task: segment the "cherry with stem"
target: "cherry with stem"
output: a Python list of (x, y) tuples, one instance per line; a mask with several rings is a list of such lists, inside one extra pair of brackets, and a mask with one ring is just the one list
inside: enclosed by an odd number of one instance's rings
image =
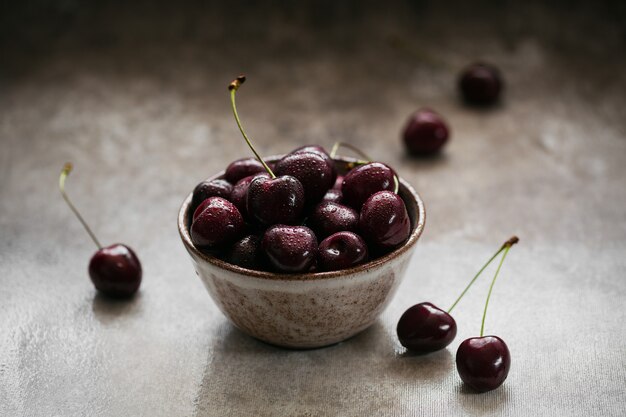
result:
[(72, 163), (65, 163), (59, 178), (59, 188), (63, 198), (98, 248), (90, 260), (88, 271), (91, 279), (97, 290), (109, 296), (122, 298), (129, 297), (136, 293), (141, 283), (142, 275), (141, 263), (132, 249), (125, 245), (119, 243), (103, 247), (91, 229), (70, 199), (65, 190), (65, 182), (73, 168)]
[[(361, 157), (365, 159), (349, 163), (348, 166), (351, 169), (358, 166), (370, 163), (373, 159), (367, 154), (363, 151), (357, 147), (351, 144), (344, 142), (336, 141), (331, 149), (330, 157), (333, 158), (335, 157), (338, 150), (342, 147), (349, 149), (361, 156)], [(399, 183), (397, 175), (394, 172), (394, 193), (398, 194), (399, 187)]]
[(484, 326), (489, 303), (493, 288), (505, 259), (511, 247), (520, 240), (516, 237), (513, 237), (503, 245), (503, 254), (491, 283), (485, 303), (481, 325), (480, 336), (466, 339), (460, 345), (457, 351), (456, 358), (457, 370), (463, 382), (478, 392), (486, 392), (498, 388), (507, 378), (510, 368), (511, 361), (510, 352), (504, 340), (495, 335), (484, 336)]
[(400, 187), (400, 183), (396, 174), (393, 170), (386, 165), (378, 162), (372, 162), (372, 158), (356, 146), (350, 144), (345, 142), (335, 142), (330, 152), (330, 157), (334, 159), (340, 147), (347, 148), (354, 152), (364, 159), (358, 159), (348, 164), (349, 171), (344, 178), (344, 182), (341, 188), (343, 193), (346, 188), (348, 202), (357, 209), (364, 203), (366, 199), (377, 191), (389, 190), (391, 183), (387, 181), (390, 177), (393, 182), (393, 192), (397, 194)]
[(504, 251), (508, 252), (511, 246), (519, 241), (517, 237), (512, 237), (499, 248), (496, 252), (479, 270), (447, 311), (441, 309), (429, 302), (420, 303), (409, 308), (400, 319), (397, 328), (397, 333), (401, 344), (410, 350), (419, 353), (428, 353), (442, 349), (449, 345), (455, 337), (457, 332), (456, 322), (450, 314), (485, 269)]
[(246, 199), (246, 206), (248, 214), (252, 219), (266, 226), (277, 224), (295, 224), (299, 222), (304, 208), (305, 199), (303, 184), (293, 176), (287, 175), (276, 176), (272, 169), (268, 166), (255, 149), (242, 126), (236, 107), (236, 93), (246, 79), (243, 75), (238, 77), (229, 84), (230, 98), (233, 113), (238, 127), (244, 139), (253, 153), (268, 173), (270, 177), (259, 176), (252, 180), (248, 188)]

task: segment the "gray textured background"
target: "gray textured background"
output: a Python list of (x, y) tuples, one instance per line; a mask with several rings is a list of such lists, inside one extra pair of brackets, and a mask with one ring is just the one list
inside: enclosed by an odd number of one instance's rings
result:
[[(620, 2), (539, 4), (436, 2), (350, 4), (277, 2), (263, 5), (237, 1), (228, 6), (95, 3), (85, 8), (73, 1), (2, 4), (0, 29), (0, 416), (341, 415), (575, 415), (622, 416), (626, 414), (626, 185), (626, 9)], [(393, 166), (420, 191), (427, 205), (427, 225), (399, 294), (378, 323), (355, 338), (329, 348), (307, 351), (280, 350), (249, 338), (233, 328), (217, 310), (194, 273), (175, 228), (178, 205), (197, 182), (247, 153), (230, 113), (226, 84), (240, 72), (250, 78), (238, 97), (242, 119), (263, 154), (281, 153), (311, 141), (330, 147), (335, 140), (350, 141)], [(446, 308), (477, 269), (505, 239), (515, 232), (521, 239), (508, 258), (492, 299), (486, 330), (506, 340), (512, 353), (512, 370), (503, 388), (479, 396), (464, 389), (455, 371), (454, 354), (461, 340), (477, 334), (489, 278), (482, 280), (455, 312), (460, 334), (447, 350), (423, 357), (407, 355), (395, 338), (395, 323), (406, 307), (426, 299)], [(96, 295), (85, 270), (94, 248), (57, 193), (57, 175), (66, 159), (77, 165), (68, 183), (69, 192), (103, 242), (124, 242), (135, 248), (145, 268), (140, 294), (130, 302), (112, 302)], [(398, 134), (409, 112), (426, 105), (444, 114), (452, 127), (452, 140), (442, 157), (417, 160), (405, 158)], [(508, 84), (503, 105), (486, 112), (461, 106), (454, 90), (458, 69), (480, 57), (499, 64)]]

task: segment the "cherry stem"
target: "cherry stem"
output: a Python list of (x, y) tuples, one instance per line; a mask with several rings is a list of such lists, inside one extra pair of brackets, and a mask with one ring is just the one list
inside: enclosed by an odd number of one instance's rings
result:
[[(332, 159), (334, 159), (338, 150), (342, 147), (347, 148), (358, 154), (366, 160), (358, 160), (353, 163), (350, 163), (349, 166), (363, 165), (371, 162), (372, 158), (370, 157), (363, 151), (357, 147), (348, 143), (337, 141), (333, 146), (331, 150), (330, 157)], [(398, 195), (399, 187), (399, 181), (397, 175), (394, 174), (394, 193)]]
[(447, 312), (450, 313), (459, 302), (481, 274), (500, 253), (504, 250), (511, 247), (511, 246), (520, 240), (515, 236), (513, 236), (503, 244), (500, 248), (482, 267), (477, 273), (452, 305)]
[(68, 162), (64, 166), (61, 172), (59, 179), (59, 185), (60, 191), (65, 201), (81, 223), (87, 232), (98, 248), (98, 249), (102, 249), (102, 246), (88, 225), (74, 205), (72, 203), (65, 191), (65, 183), (66, 179), (73, 168), (72, 164)]
[(504, 261), (512, 245), (518, 242), (520, 240), (516, 237), (514, 237), (507, 241), (503, 247), (504, 249), (504, 253), (499, 264), (493, 279), (491, 283), (485, 304), (482, 320), (480, 333), (480, 337), (483, 337), (485, 320), (487, 312), (489, 302), (492, 291), (495, 283)]
[(239, 129), (243, 136), (246, 142), (256, 157), (261, 163), (272, 178), (276, 178), (275, 174), (260, 156), (255, 149), (245, 132), (240, 121), (237, 111), (235, 101), (235, 95), (240, 86), (245, 82), (246, 78), (245, 76), (241, 75), (231, 82), (228, 87), (230, 94), (231, 103), (234, 116)]
[(338, 150), (342, 147), (347, 148), (351, 150), (359, 155), (365, 159), (367, 161), (362, 161), (363, 163), (367, 163), (371, 162), (372, 158), (370, 157), (364, 152), (357, 147), (348, 143), (347, 143), (339, 141), (334, 144), (332, 150), (331, 148), (330, 158), (334, 158)]

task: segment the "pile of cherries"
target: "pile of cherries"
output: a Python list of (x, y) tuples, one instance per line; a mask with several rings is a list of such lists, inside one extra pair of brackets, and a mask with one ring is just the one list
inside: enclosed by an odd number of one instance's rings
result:
[(393, 250), (406, 242), (411, 230), (411, 223), (403, 200), (398, 194), (398, 178), (393, 169), (383, 163), (358, 160), (345, 176), (338, 175), (333, 157), (340, 144), (336, 144), (330, 155), (322, 146), (310, 145), (298, 148), (269, 165), (258, 155), (241, 125), (235, 103), (235, 92), (246, 79), (241, 75), (229, 85), (233, 114), (243, 136), (256, 158), (240, 159), (230, 163), (221, 178), (199, 183), (194, 189), (191, 206), (192, 214), (190, 232), (192, 241), (197, 248), (239, 266), (255, 270), (291, 273), (338, 270), (353, 267)]

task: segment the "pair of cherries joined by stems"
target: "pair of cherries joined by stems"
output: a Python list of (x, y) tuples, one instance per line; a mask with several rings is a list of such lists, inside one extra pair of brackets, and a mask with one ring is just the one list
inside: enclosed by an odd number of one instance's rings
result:
[(291, 152), (272, 164), (266, 163), (255, 149), (243, 128), (236, 107), (235, 94), (246, 79), (241, 75), (229, 85), (232, 110), (237, 125), (245, 141), (256, 157), (236, 160), (227, 167), (223, 178), (199, 183), (193, 192), (190, 234), (194, 244), (202, 250), (225, 254), (226, 261), (249, 269), (296, 273), (318, 270), (326, 271), (348, 268), (367, 261), (370, 256), (385, 253), (403, 244), (410, 234), (410, 221), (404, 202), (397, 193), (399, 185), (395, 172), (385, 164), (359, 160), (345, 176), (338, 176), (333, 160), (338, 147), (345, 146), (367, 156), (350, 145), (338, 142), (330, 153), (317, 145), (303, 146)]
[(497, 388), (504, 382), (508, 375), (511, 360), (509, 350), (505, 342), (497, 336), (483, 336), (486, 314), (492, 290), (503, 263), (511, 247), (518, 242), (518, 238), (514, 236), (504, 243), (501, 247), (476, 274), (447, 312), (428, 302), (421, 303), (411, 307), (402, 314), (397, 326), (397, 334), (401, 344), (409, 350), (418, 353), (430, 353), (444, 348), (450, 344), (457, 334), (457, 327), (456, 322), (450, 313), (485, 269), (500, 253), (504, 252), (491, 283), (485, 304), (480, 332), (480, 336), (467, 339), (461, 343), (457, 351), (456, 360), (457, 370), (463, 382), (478, 392), (486, 392)]
[(135, 294), (139, 288), (142, 278), (142, 269), (140, 261), (133, 250), (129, 247), (119, 243), (103, 247), (79, 212), (69, 198), (65, 190), (65, 180), (73, 168), (72, 163), (66, 163), (63, 168), (59, 180), (59, 186), (61, 194), (69, 207), (78, 219), (98, 248), (90, 261), (88, 269), (90, 277), (97, 290), (106, 295), (118, 298), (126, 298)]

